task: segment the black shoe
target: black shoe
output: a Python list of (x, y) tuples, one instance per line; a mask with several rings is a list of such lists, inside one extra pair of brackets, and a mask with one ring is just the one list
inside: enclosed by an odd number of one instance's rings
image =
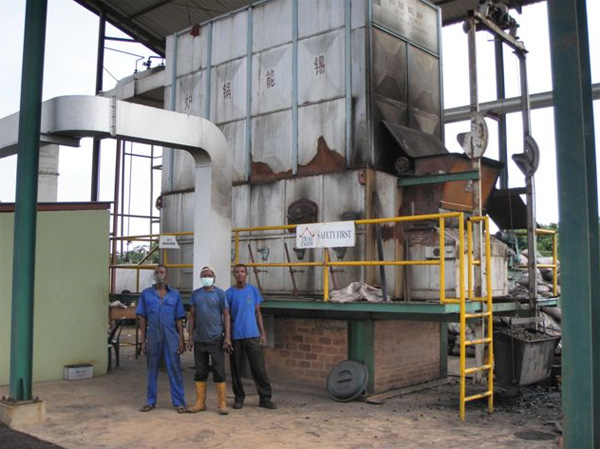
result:
[(243, 399), (241, 399), (235, 398), (233, 406), (233, 409), (242, 409), (243, 407)]
[(259, 402), (259, 407), (269, 409), (277, 409), (277, 405), (271, 401), (270, 400), (266, 400), (266, 401)]

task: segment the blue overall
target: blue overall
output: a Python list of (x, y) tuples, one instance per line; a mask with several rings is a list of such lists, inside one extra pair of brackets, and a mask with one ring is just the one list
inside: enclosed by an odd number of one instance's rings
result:
[(145, 317), (147, 322), (146, 339), (147, 368), (148, 374), (147, 399), (147, 405), (155, 405), (157, 398), (157, 379), (161, 361), (164, 358), (169, 380), (172, 403), (176, 407), (185, 407), (185, 402), (182, 371), (178, 351), (179, 334), (177, 330), (176, 321), (185, 318), (185, 313), (180, 294), (178, 290), (167, 287), (167, 292), (162, 300), (154, 286), (142, 290), (136, 311), (137, 315)]

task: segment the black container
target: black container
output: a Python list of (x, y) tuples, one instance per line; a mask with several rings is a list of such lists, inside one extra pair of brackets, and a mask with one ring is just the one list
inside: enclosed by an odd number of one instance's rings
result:
[(498, 386), (506, 388), (511, 388), (533, 384), (549, 378), (552, 372), (553, 356), (555, 348), (560, 340), (560, 336), (553, 336), (537, 330), (530, 329), (520, 330), (503, 330), (494, 332), (495, 381)]

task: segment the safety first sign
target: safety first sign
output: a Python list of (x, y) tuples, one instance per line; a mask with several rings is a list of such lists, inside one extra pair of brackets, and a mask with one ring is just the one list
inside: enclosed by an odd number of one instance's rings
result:
[(355, 246), (356, 238), (355, 223), (352, 221), (344, 221), (342, 222), (332, 222), (304, 224), (298, 225), (296, 229), (296, 248), (302, 249), (305, 248), (322, 248), (345, 247), (351, 247)]
[(170, 235), (161, 235), (159, 239), (159, 248), (162, 249), (178, 249), (180, 248), (176, 239), (176, 236)]

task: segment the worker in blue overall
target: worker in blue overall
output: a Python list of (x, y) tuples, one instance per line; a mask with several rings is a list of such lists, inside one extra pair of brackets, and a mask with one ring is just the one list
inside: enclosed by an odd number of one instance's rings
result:
[(167, 270), (164, 265), (157, 265), (154, 271), (154, 285), (143, 290), (139, 299), (136, 313), (139, 317), (141, 331), (142, 353), (146, 354), (147, 360), (148, 381), (147, 390), (147, 403), (139, 411), (146, 412), (153, 410), (156, 406), (157, 394), (157, 380), (161, 361), (164, 360), (169, 379), (172, 403), (178, 413), (186, 413), (186, 408), (180, 355), (184, 350), (183, 320), (186, 316), (179, 291), (168, 286), (166, 282)]

